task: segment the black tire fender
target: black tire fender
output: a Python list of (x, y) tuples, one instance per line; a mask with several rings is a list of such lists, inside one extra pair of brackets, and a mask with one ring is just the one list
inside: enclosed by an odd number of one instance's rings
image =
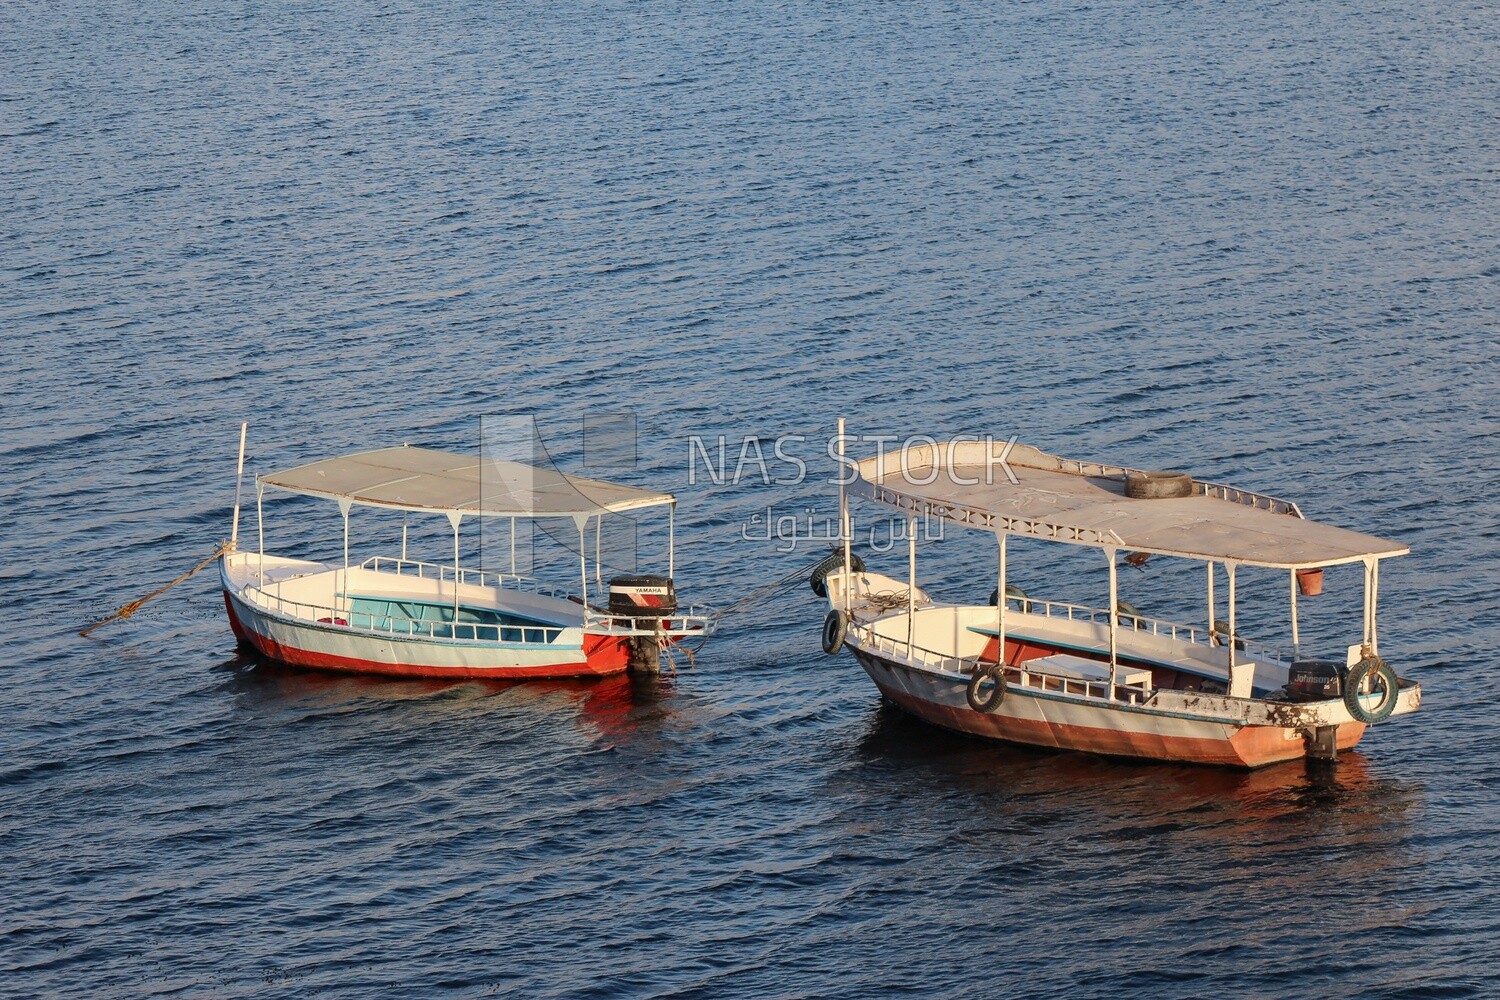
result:
[[(813, 569), (809, 579), (810, 587), (816, 596), (823, 598), (827, 597), (826, 579), (829, 575), (843, 568), (843, 556), (840, 551), (829, 555), (820, 561)], [(850, 564), (852, 572), (861, 573), (867, 568), (857, 553), (850, 552)]]
[(842, 610), (834, 609), (828, 612), (823, 623), (821, 639), (821, 648), (827, 655), (835, 655), (842, 649), (847, 632), (848, 619)]
[[(1365, 658), (1350, 668), (1344, 682), (1343, 698), (1346, 709), (1353, 718), (1365, 724), (1375, 724), (1388, 719), (1394, 710), (1399, 696), (1399, 681), (1393, 669), (1381, 658), (1372, 655)], [(1384, 698), (1372, 709), (1366, 709), (1360, 699), (1360, 691), (1366, 679), (1378, 678), (1377, 683), (1384, 688)]]
[[(1002, 672), (998, 666), (991, 665), (976, 670), (968, 683), (966, 694), (967, 702), (974, 711), (988, 714), (996, 712), (1004, 702), (1006, 689)], [(985, 679), (993, 680), (993, 684), (988, 693), (983, 692)]]
[[(1028, 614), (1031, 609), (1031, 603), (1025, 591), (1013, 584), (1007, 584), (1006, 591), (1007, 600), (1016, 600), (1021, 611)], [(993, 589), (988, 602), (989, 606), (994, 607), (998, 604), (999, 591), (998, 587)]]

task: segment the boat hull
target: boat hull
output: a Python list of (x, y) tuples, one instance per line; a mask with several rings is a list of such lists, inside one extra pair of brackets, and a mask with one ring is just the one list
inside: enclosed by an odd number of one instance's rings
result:
[(225, 590), (224, 597), (230, 624), (239, 642), (268, 658), (297, 667), (330, 671), (407, 678), (511, 680), (605, 676), (623, 673), (629, 665), (630, 653), (627, 637), (584, 634), (582, 646), (509, 645), (488, 643), (438, 642), (431, 639), (361, 633), (333, 622), (316, 624), (286, 619), (265, 613)]
[[(1301, 731), (1293, 728), (1253, 725), (1153, 711), (1142, 706), (1094, 702), (1010, 686), (1000, 707), (993, 714), (976, 711), (967, 704), (965, 679), (909, 666), (849, 644), (861, 664), (886, 699), (924, 721), (970, 735), (1036, 747), (1077, 751), (1133, 759), (1250, 768), (1303, 758), (1307, 750)], [(1363, 723), (1349, 722), (1338, 725), (1336, 739), (1338, 750), (1348, 750), (1358, 743), (1366, 727)]]

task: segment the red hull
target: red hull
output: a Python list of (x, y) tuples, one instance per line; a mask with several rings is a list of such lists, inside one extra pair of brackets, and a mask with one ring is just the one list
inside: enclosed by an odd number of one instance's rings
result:
[[(1303, 742), (1286, 740), (1280, 727), (1242, 727), (1226, 739), (1203, 739), (1071, 725), (982, 713), (966, 708), (953, 708), (921, 699), (876, 681), (883, 695), (913, 715), (931, 723), (968, 734), (1031, 746), (1143, 760), (1252, 768), (1305, 757)], [(1353, 721), (1339, 726), (1336, 742), (1340, 751), (1351, 749), (1360, 741), (1366, 726)]]

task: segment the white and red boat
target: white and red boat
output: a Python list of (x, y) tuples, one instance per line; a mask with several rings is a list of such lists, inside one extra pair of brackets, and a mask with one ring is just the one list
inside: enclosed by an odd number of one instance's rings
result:
[[(672, 516), (669, 512), (667, 576), (617, 576), (606, 584), (600, 579), (598, 541), (601, 518), (661, 506), (676, 510), (673, 496), (512, 462), (402, 446), (348, 455), (256, 477), (259, 550), (238, 550), (238, 500), (234, 534), (219, 567), (229, 621), (239, 642), (274, 660), (301, 667), (402, 677), (514, 680), (617, 674), (631, 668), (655, 670), (664, 649), (687, 638), (702, 639), (713, 629), (714, 619), (699, 609), (678, 609), (672, 577), (675, 559)], [(572, 519), (578, 531), (579, 575), (575, 592), (553, 588), (517, 573), (460, 566), (460, 527), (479, 518), (512, 518), (512, 564), (515, 520), (533, 518)], [(343, 558), (334, 562), (297, 559), (265, 553), (262, 497), (270, 489), (335, 501), (344, 517)], [(378, 556), (349, 564), (349, 514), (359, 507), (446, 516), (454, 534), (454, 563), (438, 564), (407, 559), (404, 520), (400, 556)], [(595, 593), (591, 595), (587, 537), (593, 522)]]
[[(829, 601), (822, 642), (826, 653), (848, 647), (886, 698), (929, 723), (996, 740), (1130, 758), (1248, 767), (1305, 757), (1332, 759), (1358, 742), (1369, 725), (1420, 708), (1420, 685), (1398, 677), (1378, 654), (1376, 613), (1380, 561), (1409, 552), (1400, 544), (1306, 519), (1292, 502), (1173, 474), (1063, 459), (1025, 446), (956, 440), (850, 462), (852, 483), (840, 491), (843, 551), (819, 564), (812, 586)], [(997, 538), (995, 592), (988, 606), (938, 601), (916, 584), (916, 524), (927, 519), (988, 533)], [(1014, 537), (1096, 549), (1108, 574), (1109, 605), (1103, 608), (1026, 597), (1007, 582), (1007, 542)], [(1344, 563), (1363, 566), (1365, 597), (1360, 639), (1333, 660), (1303, 659), (1298, 626), (1298, 570), (1307, 574)], [(1152, 555), (1190, 560), (1207, 565), (1205, 625), (1175, 624), (1146, 617), (1119, 600), (1117, 564), (1139, 565)], [(1286, 653), (1248, 642), (1236, 631), (1236, 572), (1247, 566), (1285, 572), (1289, 587)], [(908, 572), (905, 580), (867, 571), (851, 550), (850, 494), (890, 508), (907, 520)], [(1227, 583), (1227, 622), (1216, 618), (1215, 573)]]

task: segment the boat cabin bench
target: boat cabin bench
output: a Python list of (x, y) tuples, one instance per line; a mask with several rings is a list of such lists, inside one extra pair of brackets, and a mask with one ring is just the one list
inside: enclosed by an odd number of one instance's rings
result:
[[(1285, 681), (1284, 666), (1241, 659), (1236, 665), (1236, 684), (1232, 686), (1227, 664), (1209, 662), (1202, 658), (1184, 653), (1173, 654), (1163, 649), (1153, 649), (1148, 652), (1132, 648), (1121, 652), (1121, 660), (1147, 661), (1154, 667), (1167, 669), (1192, 682), (1195, 690), (1201, 681), (1221, 686), (1227, 691), (1233, 688), (1236, 697), (1250, 697), (1253, 691), (1264, 693), (1274, 690)], [(994, 638), (998, 633), (994, 626), (968, 626), (969, 631)], [(1173, 682), (1169, 675), (1161, 686), (1171, 688), (1184, 688), (1184, 684)], [(1007, 640), (1020, 640), (1021, 636), (1011, 634), (1008, 629)], [(1023, 663), (1024, 668), (1037, 672), (1030, 666), (1035, 660)], [(1122, 662), (1122, 677), (1126, 668)], [(1099, 660), (1086, 660), (1095, 663)]]
[[(1030, 674), (1079, 681), (1107, 684), (1110, 679), (1110, 668), (1108, 663), (1068, 654), (1055, 654), (1026, 661), (1021, 668)], [(1140, 688), (1149, 691), (1152, 681), (1152, 673), (1148, 670), (1131, 670), (1121, 666), (1115, 681), (1119, 686)]]

